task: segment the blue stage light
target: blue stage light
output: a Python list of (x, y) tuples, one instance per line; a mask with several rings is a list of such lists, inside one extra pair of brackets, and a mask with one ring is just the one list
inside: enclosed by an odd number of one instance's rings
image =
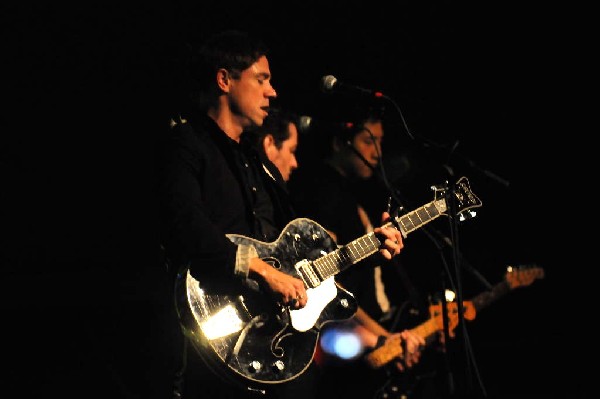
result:
[(326, 330), (321, 336), (321, 346), (323, 350), (329, 354), (334, 355), (342, 359), (347, 360), (355, 358), (361, 354), (363, 350), (362, 344), (359, 336), (353, 330), (342, 330), (331, 328), (333, 329)]

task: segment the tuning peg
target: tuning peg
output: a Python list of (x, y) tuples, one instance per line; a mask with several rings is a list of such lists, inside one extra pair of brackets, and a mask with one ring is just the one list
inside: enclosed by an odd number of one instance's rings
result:
[(463, 221), (473, 219), (477, 215), (476, 211), (471, 210), (467, 210), (467, 211), (460, 213), (459, 217), (459, 221)]

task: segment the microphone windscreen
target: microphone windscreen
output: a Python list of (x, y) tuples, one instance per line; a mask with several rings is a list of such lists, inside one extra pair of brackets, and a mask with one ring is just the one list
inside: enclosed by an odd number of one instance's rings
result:
[(327, 92), (333, 90), (333, 89), (337, 82), (337, 79), (332, 75), (327, 75), (322, 78), (321, 83), (321, 87), (323, 91)]
[(312, 118), (313, 117), (304, 115), (299, 117), (298, 122), (298, 130), (302, 132), (307, 131), (311, 126), (312, 122)]

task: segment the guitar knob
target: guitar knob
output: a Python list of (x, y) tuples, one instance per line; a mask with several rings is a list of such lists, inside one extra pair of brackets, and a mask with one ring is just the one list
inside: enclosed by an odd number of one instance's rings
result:
[(249, 366), (249, 370), (251, 373), (255, 373), (261, 370), (262, 366), (262, 365), (259, 361), (255, 360), (256, 361), (252, 361)]
[(284, 370), (285, 366), (283, 362), (284, 361), (278, 360), (272, 364), (273, 371), (277, 372), (281, 372)]

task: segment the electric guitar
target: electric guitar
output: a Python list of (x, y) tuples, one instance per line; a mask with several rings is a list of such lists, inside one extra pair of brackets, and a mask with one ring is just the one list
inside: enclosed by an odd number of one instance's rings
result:
[[(420, 380), (428, 377), (425, 375), (415, 376), (412, 369), (399, 372), (395, 366), (391, 366), (392, 361), (402, 357), (403, 349), (399, 339), (393, 337), (386, 340), (383, 345), (365, 356), (366, 363), (374, 369), (381, 369), (385, 366), (387, 378), (385, 382), (375, 393), (374, 398), (379, 399), (410, 399)], [(544, 278), (544, 269), (536, 266), (525, 265), (513, 268), (509, 266), (503, 281), (497, 284), (491, 289), (478, 294), (469, 301), (463, 301), (463, 314), (465, 320), (473, 320), (477, 312), (515, 288), (528, 286), (538, 279)], [(429, 306), (430, 319), (411, 330), (425, 338), (427, 345), (435, 341), (431, 339), (435, 333), (444, 329), (444, 324), (441, 304), (437, 303)], [(454, 330), (458, 323), (458, 304), (450, 301), (447, 305), (448, 327), (448, 334), (451, 338), (455, 336)]]
[[(478, 312), (513, 289), (530, 285), (536, 280), (544, 277), (544, 270), (536, 266), (520, 266), (515, 268), (509, 267), (502, 282), (497, 284), (489, 290), (478, 294), (469, 301), (463, 301), (463, 315), (465, 320), (473, 320)], [(379, 368), (402, 356), (403, 350), (399, 337), (391, 337), (380, 347), (365, 355), (365, 360), (370, 367)], [(410, 330), (427, 340), (435, 332), (443, 330), (443, 323), (442, 304), (429, 305), (430, 319)], [(458, 323), (458, 304), (454, 302), (446, 303), (449, 328), (449, 336), (454, 338), (454, 329)]]
[[(379, 250), (381, 243), (375, 234), (371, 232), (341, 247), (337, 246), (333, 239), (321, 225), (307, 218), (298, 218), (289, 223), (274, 242), (267, 243), (236, 234), (227, 234), (232, 243), (254, 245), (260, 258), (287, 274), (302, 279), (307, 289), (308, 304), (302, 309), (293, 309), (277, 303), (256, 284), (234, 286), (196, 280), (186, 269), (177, 276), (175, 297), (179, 320), (183, 330), (204, 362), (219, 376), (227, 381), (252, 389), (261, 389), (269, 385), (285, 382), (295, 378), (305, 371), (313, 360), (321, 327), (329, 321), (349, 319), (357, 310), (356, 300), (352, 294), (336, 284), (335, 275)], [(447, 215), (450, 198), (460, 218), (474, 214), (468, 210), (482, 206), (481, 201), (471, 190), (467, 178), (461, 176), (452, 189), (433, 187), (435, 193), (433, 201), (402, 216), (395, 217), (382, 227), (396, 226), (404, 236), (442, 215)]]

